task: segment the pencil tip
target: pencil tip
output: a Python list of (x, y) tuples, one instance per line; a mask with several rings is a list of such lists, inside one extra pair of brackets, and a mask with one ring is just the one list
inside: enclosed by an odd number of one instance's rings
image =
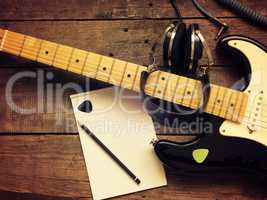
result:
[(141, 183), (140, 179), (136, 178), (135, 181), (138, 185)]

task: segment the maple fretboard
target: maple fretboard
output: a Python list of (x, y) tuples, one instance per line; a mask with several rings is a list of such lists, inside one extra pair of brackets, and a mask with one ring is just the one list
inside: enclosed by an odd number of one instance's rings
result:
[[(78, 74), (102, 81), (138, 92), (140, 91), (140, 80), (141, 72), (147, 69), (146, 67), (117, 59), (74, 48), (56, 43), (21, 34), (6, 30), (0, 29), (0, 51), (25, 58)], [(155, 97), (178, 104), (195, 109), (199, 107), (202, 95), (201, 84), (198, 80), (191, 79), (166, 72), (160, 71), (152, 73), (145, 88), (145, 92), (149, 95)], [(211, 87), (211, 94), (205, 112), (236, 122), (240, 122), (244, 117), (247, 106), (248, 99), (248, 95), (239, 91), (212, 84)]]

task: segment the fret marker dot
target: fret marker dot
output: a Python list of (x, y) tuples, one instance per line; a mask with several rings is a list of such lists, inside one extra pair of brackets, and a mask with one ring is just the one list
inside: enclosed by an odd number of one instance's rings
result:
[(76, 63), (79, 63), (79, 59), (76, 59)]
[(190, 95), (192, 93), (189, 91), (187, 91), (187, 94)]
[(44, 53), (48, 55), (50, 53), (48, 51), (44, 51), (46, 52)]
[(160, 94), (161, 92), (159, 89), (158, 93)]
[(162, 79), (163, 82), (165, 79), (165, 77), (160, 78)]
[(128, 74), (127, 77), (130, 78), (131, 76), (131, 74)]
[(218, 99), (217, 102), (218, 103), (222, 102)]
[(232, 103), (231, 106), (232, 107), (235, 105)]
[(103, 69), (105, 72), (107, 68), (105, 67), (103, 67)]

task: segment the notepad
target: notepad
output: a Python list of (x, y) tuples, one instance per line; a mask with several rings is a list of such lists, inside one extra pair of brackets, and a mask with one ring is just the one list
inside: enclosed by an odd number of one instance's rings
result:
[[(152, 120), (144, 110), (143, 105), (138, 94), (124, 89), (120, 89), (116, 87), (111, 87), (95, 91), (73, 95), (71, 97), (72, 104), (76, 121), (83, 123), (141, 180), (141, 184), (137, 185), (91, 138), (78, 126), (78, 130), (87, 169), (92, 195), (94, 200), (110, 198), (135, 192), (163, 186), (167, 184), (164, 168), (155, 154), (151, 142), (156, 136)], [(89, 100), (92, 105), (92, 111), (89, 113), (79, 111), (78, 106), (86, 100)]]

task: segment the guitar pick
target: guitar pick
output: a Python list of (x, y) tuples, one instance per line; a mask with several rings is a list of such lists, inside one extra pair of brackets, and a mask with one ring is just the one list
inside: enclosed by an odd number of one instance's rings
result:
[(195, 161), (200, 164), (204, 162), (208, 155), (209, 151), (208, 149), (197, 149), (195, 150), (194, 150), (192, 154)]
[(85, 101), (78, 106), (78, 110), (82, 112), (90, 113), (92, 110), (92, 105), (91, 101), (87, 100)]

